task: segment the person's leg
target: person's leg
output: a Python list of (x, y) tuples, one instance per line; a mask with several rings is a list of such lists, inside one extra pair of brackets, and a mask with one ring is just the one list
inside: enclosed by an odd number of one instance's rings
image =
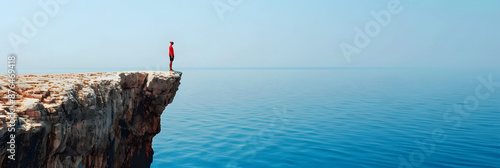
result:
[(174, 61), (170, 61), (169, 68), (170, 66), (170, 71), (172, 71), (172, 62)]

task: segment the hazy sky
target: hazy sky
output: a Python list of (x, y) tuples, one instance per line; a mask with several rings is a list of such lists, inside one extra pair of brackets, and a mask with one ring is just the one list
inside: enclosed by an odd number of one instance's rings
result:
[[(500, 59), (500, 1), (484, 0), (376, 0), (242, 0), (238, 5), (239, 0), (178, 0), (130, 1), (70, 0), (65, 4), (58, 4), (60, 8), (56, 12), (52, 13), (56, 8), (49, 6), (49, 14), (39, 2), (57, 2), (54, 0), (0, 0), (0, 55), (5, 56), (15, 52), (19, 58), (18, 67), (78, 67), (82, 68), (168, 66), (168, 41), (175, 41), (176, 60), (173, 67), (354, 67), (451, 67), (462, 66), (466, 67), (499, 66)], [(378, 33), (376, 27), (371, 27), (373, 37), (369, 37), (370, 43), (358, 48), (360, 53), (353, 53), (349, 64), (339, 45), (344, 42), (355, 47), (356, 26), (366, 33), (365, 26), (369, 23), (378, 23)], [(391, 20), (382, 26), (370, 12), (389, 11), (388, 4), (396, 4), (400, 1), (398, 14), (391, 13)], [(22, 34), (27, 24), (34, 24), (38, 31)], [(23, 41), (16, 45), (10, 45), (14, 33), (17, 38), (13, 41)], [(224, 11), (222, 20), (216, 10)], [(6, 65), (6, 59), (0, 59), (0, 65)], [(19, 46), (17, 53), (13, 46)], [(38, 21), (33, 21), (34, 16)]]

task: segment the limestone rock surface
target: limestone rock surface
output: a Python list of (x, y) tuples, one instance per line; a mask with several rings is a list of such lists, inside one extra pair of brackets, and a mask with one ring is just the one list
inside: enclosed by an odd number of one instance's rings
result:
[[(160, 132), (160, 117), (166, 106), (172, 102), (179, 86), (182, 73), (178, 72), (145, 71), (131, 72), (114, 72), (63, 74), (33, 75), (17, 75), (15, 89), (9, 89), (8, 75), (0, 76), (0, 167), (36, 167), (57, 168), (80, 167), (149, 167), (153, 157), (152, 140), (155, 135)], [(15, 161), (8, 158), (10, 154), (7, 150), (10, 137), (13, 133), (8, 131), (8, 124), (11, 120), (10, 109), (15, 109), (15, 153)], [(9, 102), (8, 93), (15, 93), (14, 105)]]

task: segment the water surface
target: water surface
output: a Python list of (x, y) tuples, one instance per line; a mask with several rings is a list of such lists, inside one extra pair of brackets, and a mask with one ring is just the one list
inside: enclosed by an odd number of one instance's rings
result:
[[(499, 69), (324, 69), (222, 69), (216, 70), (192, 69), (184, 71), (180, 88), (172, 104), (168, 106), (162, 116), (161, 131), (154, 139), (153, 146), (155, 152), (152, 167), (345, 167), (397, 167), (407, 161), (413, 166), (426, 167), (500, 167), (500, 86), (486, 100), (479, 100), (477, 109), (468, 111), (467, 117), (450, 112), (455, 104), (461, 105), (468, 96), (474, 96), (476, 87), (480, 84), (478, 77), (486, 77), (493, 72), (493, 80), (500, 81)], [(438, 143), (432, 140), (432, 132), (439, 129), (447, 139)], [(446, 113), (456, 119), (445, 121), (442, 116)], [(462, 120), (460, 125), (456, 126), (458, 119)], [(489, 93), (483, 87), (482, 93)]]

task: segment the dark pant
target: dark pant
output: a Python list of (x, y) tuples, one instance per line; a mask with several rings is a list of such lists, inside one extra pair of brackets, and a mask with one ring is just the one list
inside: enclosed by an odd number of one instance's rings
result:
[(172, 69), (172, 62), (174, 61), (174, 57), (170, 57), (170, 62), (169, 67), (171, 71)]

